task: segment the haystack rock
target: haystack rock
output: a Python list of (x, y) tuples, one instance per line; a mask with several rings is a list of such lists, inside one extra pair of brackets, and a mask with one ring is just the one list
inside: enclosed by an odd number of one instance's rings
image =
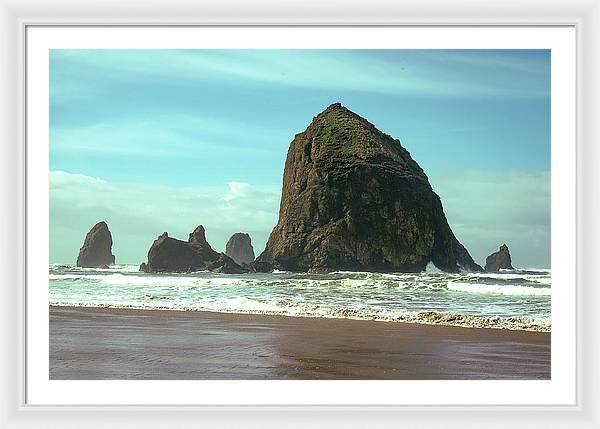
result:
[(193, 232), (189, 234), (188, 241), (184, 241), (169, 237), (167, 231), (159, 236), (153, 243), (148, 252), (148, 262), (141, 264), (140, 271), (149, 272), (188, 272), (208, 270), (226, 273), (243, 273), (249, 271), (240, 266), (225, 254), (214, 251), (206, 240), (204, 227), (200, 224)]
[(254, 251), (249, 234), (237, 232), (231, 236), (226, 245), (226, 249), (225, 254), (232, 258), (237, 264), (250, 264), (254, 261), (255, 257)]
[(280, 270), (324, 272), (335, 270), (422, 272), (430, 261), (439, 269), (449, 272), (463, 270), (482, 271), (452, 232), (445, 216), (440, 199), (434, 192), (425, 173), (399, 141), (380, 131), (365, 119), (337, 103), (330, 106), (316, 117), (304, 132), (296, 135), (289, 148), (285, 165), (279, 219), (270, 236), (266, 248), (253, 265), (257, 271)]
[(102, 221), (96, 224), (86, 235), (83, 245), (80, 249), (76, 264), (78, 267), (99, 268), (105, 268), (115, 263), (115, 257), (112, 253), (112, 237), (110, 231), (106, 222)]
[(493, 253), (486, 258), (485, 271), (492, 272), (497, 272), (501, 269), (507, 269), (514, 270), (511, 264), (511, 258), (509, 250), (506, 244), (502, 244), (497, 252)]

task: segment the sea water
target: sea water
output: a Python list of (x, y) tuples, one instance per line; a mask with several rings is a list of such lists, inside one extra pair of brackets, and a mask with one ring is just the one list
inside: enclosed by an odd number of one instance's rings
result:
[(403, 273), (337, 272), (326, 274), (294, 273), (289, 272), (257, 273), (239, 275), (198, 272), (186, 274), (150, 274), (139, 272), (137, 266), (116, 265), (106, 269), (87, 269), (55, 264), (49, 266), (49, 304), (59, 306), (77, 306), (175, 310), (280, 315), (306, 317), (342, 318), (385, 321), (547, 331), (551, 330), (551, 270), (514, 270), (497, 273), (469, 273), (451, 274), (440, 272), (430, 265), (426, 272), (409, 274)]

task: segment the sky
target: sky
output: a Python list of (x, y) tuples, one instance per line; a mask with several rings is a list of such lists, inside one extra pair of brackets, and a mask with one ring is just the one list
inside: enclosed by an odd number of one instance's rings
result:
[(184, 240), (197, 225), (204, 224), (208, 241), (214, 249), (222, 252), (229, 237), (236, 232), (249, 232), (257, 255), (264, 249), (269, 233), (277, 222), (285, 155), (295, 134), (304, 131), (314, 116), (337, 101), (399, 140), (426, 172), (435, 192), (440, 195), (445, 213), (455, 234), (479, 264), (504, 242), (510, 247), (514, 266), (550, 268), (550, 50), (105, 50), (50, 50), (50, 263), (74, 263), (87, 231), (100, 220), (106, 220), (113, 235), (113, 250), (117, 263), (138, 264), (145, 260), (150, 244), (163, 232)]

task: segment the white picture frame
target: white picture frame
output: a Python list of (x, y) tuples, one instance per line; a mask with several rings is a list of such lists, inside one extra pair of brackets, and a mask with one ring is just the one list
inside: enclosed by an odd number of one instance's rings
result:
[[(594, 308), (599, 302), (598, 293), (594, 288), (593, 269), (599, 261), (593, 247), (599, 232), (594, 222), (599, 210), (596, 186), (600, 182), (595, 166), (600, 159), (595, 144), (600, 136), (596, 119), (599, 106), (599, 38), (600, 5), (595, 1), (552, 1), (537, 5), (530, 1), (503, 5), (486, 2), (474, 4), (460, 1), (449, 4), (439, 1), (364, 4), (349, 2), (343, 8), (331, 1), (312, 5), (305, 2), (280, 5), (270, 1), (249, 5), (236, 1), (225, 4), (200, 5), (181, 0), (160, 5), (130, 4), (125, 8), (93, 1), (77, 7), (52, 1), (41, 5), (29, 0), (0, 3), (2, 54), (1, 93), (8, 95), (3, 99), (0, 121), (2, 133), (2, 240), (0, 258), (3, 286), (0, 293), (4, 352), (1, 358), (0, 422), (8, 427), (91, 427), (110, 424), (116, 427), (143, 426), (148, 427), (197, 426), (199, 422), (208, 427), (259, 427), (272, 426), (395, 427), (401, 422), (409, 426), (430, 427), (448, 426), (495, 427), (599, 427), (600, 417), (597, 409), (600, 367), (598, 332), (599, 318)], [(23, 312), (25, 275), (24, 144), (23, 52), (27, 25), (148, 25), (157, 24), (180, 25), (491, 25), (573, 25), (577, 32), (577, 150), (578, 272), (577, 293), (578, 339), (577, 403), (573, 406), (412, 406), (280, 406), (243, 407), (223, 406), (32, 406), (25, 403), (25, 321)]]

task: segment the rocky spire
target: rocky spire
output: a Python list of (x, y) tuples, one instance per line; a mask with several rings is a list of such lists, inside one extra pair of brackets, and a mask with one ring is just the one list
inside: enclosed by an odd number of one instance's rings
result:
[(225, 253), (234, 260), (237, 264), (249, 264), (253, 262), (255, 258), (254, 251), (249, 234), (238, 232), (231, 236), (226, 245), (226, 249)]
[(497, 272), (501, 269), (508, 269), (513, 270), (511, 258), (509, 250), (507, 245), (503, 244), (497, 252), (493, 253), (486, 258), (485, 271), (492, 272)]
[(107, 267), (115, 263), (115, 257), (112, 253), (112, 238), (111, 233), (106, 222), (102, 221), (95, 224), (86, 236), (83, 245), (80, 249), (76, 264), (79, 267), (92, 267), (90, 268)]

